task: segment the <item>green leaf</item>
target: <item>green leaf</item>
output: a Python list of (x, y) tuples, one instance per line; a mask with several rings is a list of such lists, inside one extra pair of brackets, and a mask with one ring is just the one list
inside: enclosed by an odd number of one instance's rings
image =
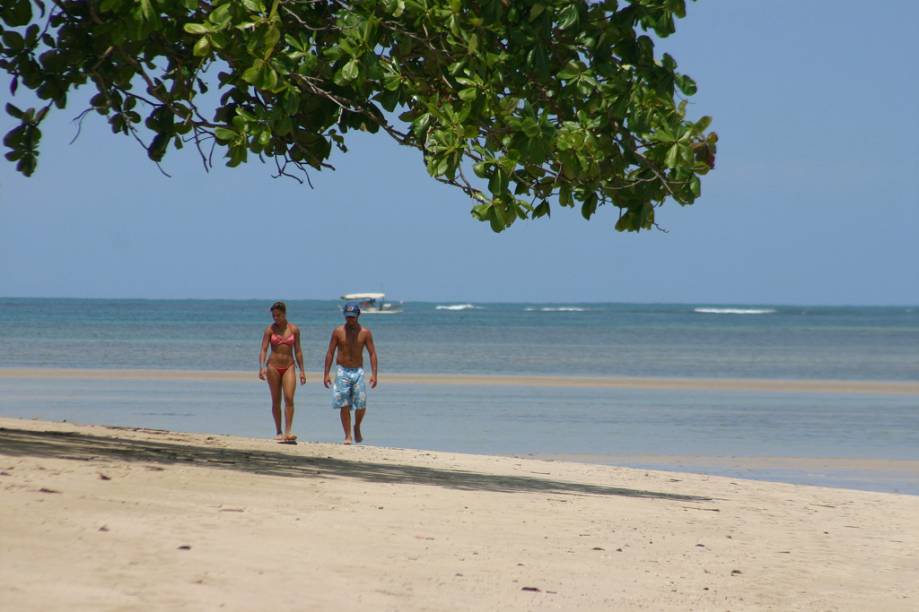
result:
[(537, 3), (531, 6), (528, 20), (531, 22), (538, 18), (545, 10), (545, 5), (541, 3)]
[(31, 0), (3, 0), (0, 10), (0, 17), (7, 25), (15, 27), (24, 26), (28, 24), (32, 18)]
[(479, 41), (478, 37), (476, 33), (472, 33), (469, 37), (467, 43), (467, 50), (470, 55), (474, 55), (478, 52)]
[(151, 0), (139, 0), (141, 13), (144, 19), (149, 22), (155, 22), (158, 16), (156, 10), (153, 6)]
[(678, 88), (687, 96), (691, 96), (697, 93), (697, 85), (693, 79), (686, 75), (679, 75), (675, 78), (675, 82)]
[(11, 103), (7, 103), (5, 108), (7, 113), (11, 116), (17, 119), (22, 119), (24, 115), (23, 111)]
[(16, 31), (9, 30), (2, 33), (2, 40), (4, 45), (13, 51), (19, 51), (23, 49), (25, 45), (25, 39)]
[(193, 48), (193, 55), (196, 57), (201, 57), (206, 56), (210, 52), (211, 46), (210, 39), (206, 36), (202, 36), (196, 43)]
[(200, 35), (205, 34), (211, 31), (211, 29), (208, 25), (200, 23), (186, 23), (183, 27), (184, 31), (191, 34)]
[(598, 202), (598, 199), (595, 193), (591, 192), (585, 199), (581, 207), (581, 214), (585, 220), (589, 220), (596, 211)]
[(577, 65), (573, 63), (569, 63), (567, 66), (557, 73), (558, 77), (563, 80), (571, 80), (576, 78), (580, 75), (581, 71)]
[(641, 228), (641, 224), (639, 215), (637, 211), (631, 208), (629, 208), (619, 219), (615, 225), (615, 229), (620, 232), (627, 231), (633, 231), (638, 232)]
[(342, 78), (346, 81), (353, 81), (358, 77), (359, 73), (359, 63), (357, 59), (353, 59), (348, 62), (342, 67), (341, 72)]
[(265, 58), (268, 58), (280, 39), (281, 35), (279, 28), (272, 26), (267, 31), (263, 42), (266, 50), (265, 53)]
[(560, 205), (567, 207), (572, 207), (574, 203), (572, 196), (572, 191), (570, 185), (566, 183), (562, 185), (559, 190), (559, 201)]
[(694, 175), (690, 180), (690, 190), (693, 195), (697, 198), (701, 196), (701, 181), (698, 176)]
[(674, 143), (668, 150), (665, 159), (665, 165), (670, 168), (675, 168), (678, 166), (678, 162), (680, 153), (680, 146), (678, 143)]
[(496, 204), (489, 209), (489, 221), (491, 229), (496, 233), (499, 233), (505, 229), (507, 225), (503, 212), (499, 206)]
[(560, 30), (566, 30), (576, 24), (579, 18), (578, 9), (576, 4), (572, 3), (560, 11), (558, 18), (558, 26)]
[(230, 129), (222, 127), (217, 127), (214, 131), (217, 139), (221, 141), (228, 142), (234, 141), (239, 138), (239, 134), (236, 132)]
[(262, 79), (260, 84), (260, 88), (267, 91), (274, 91), (278, 84), (278, 75), (276, 71), (269, 66), (267, 66), (262, 72)]
[(261, 74), (265, 65), (264, 59), (256, 59), (251, 66), (242, 73), (241, 78), (245, 81), (253, 85), (260, 85), (262, 78)]
[(231, 7), (231, 3), (226, 3), (220, 5), (209, 14), (208, 21), (215, 26), (215, 30), (220, 30), (226, 28), (232, 20)]

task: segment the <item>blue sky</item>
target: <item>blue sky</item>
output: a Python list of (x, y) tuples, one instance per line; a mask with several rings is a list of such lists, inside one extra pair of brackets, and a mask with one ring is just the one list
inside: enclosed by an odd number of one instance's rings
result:
[[(315, 189), (270, 176), (271, 168), (256, 163), (233, 170), (220, 167), (206, 175), (192, 151), (168, 155), (164, 165), (173, 178), (164, 178), (132, 139), (112, 136), (102, 117), (89, 116), (79, 139), (71, 145), (78, 106), (55, 112), (46, 123), (38, 172), (28, 180), (0, 159), (0, 296), (191, 298), (332, 299), (344, 292), (384, 290), (395, 299), (440, 301), (659, 302), (774, 304), (919, 304), (919, 81), (915, 67), (919, 4), (905, 0), (888, 0), (882, 3), (705, 0), (691, 4), (675, 35), (661, 44), (700, 85), (689, 112), (712, 115), (720, 138), (717, 170), (703, 180), (703, 197), (686, 209), (669, 202), (657, 214), (668, 233), (621, 234), (613, 231), (616, 209), (603, 209), (588, 223), (575, 211), (555, 208), (552, 219), (518, 224), (500, 235), (469, 217), (470, 203), (460, 192), (429, 180), (417, 152), (396, 146), (384, 136), (350, 135), (350, 152), (333, 159), (338, 171), (311, 174)], [(30, 102), (21, 93), (12, 100), (22, 107)], [(13, 124), (3, 116), (0, 127), (4, 134)], [(1, 83), (0, 99), (9, 98), (7, 83)]]

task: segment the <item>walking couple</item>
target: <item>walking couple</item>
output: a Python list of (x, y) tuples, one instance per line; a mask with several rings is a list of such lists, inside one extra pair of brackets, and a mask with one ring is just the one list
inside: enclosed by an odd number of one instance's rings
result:
[[(377, 387), (377, 356), (371, 331), (359, 323), (360, 309), (357, 303), (347, 303), (343, 309), (345, 323), (336, 327), (332, 332), (324, 363), (323, 386), (332, 389), (332, 408), (339, 410), (344, 434), (344, 445), (362, 441), (361, 426), (366, 410), (366, 387), (362, 353), (367, 350), (371, 365), (370, 388)], [(307, 383), (300, 341), (300, 328), (286, 319), (286, 303), (278, 301), (270, 307), (273, 323), (264, 330), (259, 357), (259, 379), (267, 381), (271, 392), (272, 412), (276, 428), (275, 438), (278, 442), (295, 444), (297, 438), (292, 432), (294, 409), (294, 395), (296, 387), (295, 366), (299, 368), (299, 381), (301, 385)], [(336, 364), (334, 382), (330, 374), (333, 358)], [(281, 409), (282, 396), (284, 401), (284, 421), (282, 432)], [(355, 412), (353, 429), (351, 415), (352, 408)]]

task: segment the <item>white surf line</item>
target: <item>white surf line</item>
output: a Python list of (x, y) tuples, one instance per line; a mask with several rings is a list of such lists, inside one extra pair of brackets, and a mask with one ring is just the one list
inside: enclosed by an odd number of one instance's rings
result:
[[(380, 384), (420, 384), (474, 386), (522, 386), (560, 388), (595, 388), (669, 390), (732, 391), (755, 391), (785, 393), (818, 393), (919, 396), (919, 381), (832, 380), (826, 379), (796, 380), (792, 379), (636, 377), (583, 377), (514, 375), (413, 374), (409, 373), (383, 373)], [(257, 372), (133, 369), (4, 368), (0, 368), (0, 379), (42, 379), (129, 380), (258, 381)], [(308, 382), (317, 382), (322, 378), (319, 372), (307, 372)]]

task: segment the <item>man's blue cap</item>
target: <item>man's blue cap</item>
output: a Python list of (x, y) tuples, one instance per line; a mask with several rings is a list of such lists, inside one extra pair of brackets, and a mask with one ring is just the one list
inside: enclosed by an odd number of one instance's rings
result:
[(355, 317), (359, 316), (361, 312), (359, 306), (355, 303), (351, 302), (344, 305), (343, 311), (344, 317)]

